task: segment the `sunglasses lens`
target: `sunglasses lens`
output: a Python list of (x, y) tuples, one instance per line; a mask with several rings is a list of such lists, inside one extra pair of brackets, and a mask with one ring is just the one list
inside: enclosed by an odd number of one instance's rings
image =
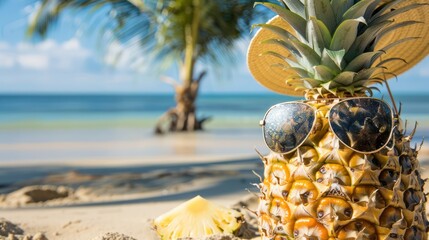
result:
[(284, 103), (273, 106), (267, 113), (264, 120), (265, 121), (263, 130), (266, 144), (273, 152), (285, 153), (289, 152), (300, 146), (306, 139), (310, 132), (315, 120), (315, 112), (311, 106), (303, 103)]
[(393, 123), (392, 114), (390, 107), (387, 104), (380, 100), (369, 98), (362, 98), (358, 99), (352, 99), (343, 101), (333, 106), (330, 111), (329, 116), (331, 127), (336, 136), (347, 146), (359, 152), (368, 153), (376, 151), (382, 148), (389, 142)]

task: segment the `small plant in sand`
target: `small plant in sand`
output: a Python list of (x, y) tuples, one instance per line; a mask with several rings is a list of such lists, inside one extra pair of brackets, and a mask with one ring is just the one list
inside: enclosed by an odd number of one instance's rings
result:
[(240, 228), (242, 221), (242, 214), (234, 210), (219, 206), (199, 196), (198, 196), (180, 205), (168, 212), (160, 216), (154, 220), (154, 225), (156, 230), (163, 240), (174, 240), (180, 238), (191, 237), (197, 239), (201, 239), (207, 236), (217, 234), (232, 234)]
[(269, 109), (261, 123), (266, 144), (273, 152), (261, 157), (265, 165), (264, 176), (260, 185), (261, 194), (258, 212), (260, 231), (263, 239), (395, 239), (418, 240), (428, 239), (428, 221), (426, 217), (425, 206), (427, 199), (417, 157), (418, 147), (409, 146), (415, 131), (408, 135), (399, 118), (400, 112), (393, 101), (393, 110), (386, 102), (371, 97), (376, 84), (387, 84), (386, 78), (398, 75), (410, 68), (426, 56), (429, 51), (429, 11), (428, 2), (423, 0), (284, 0), (281, 4), (261, 3), (279, 15), (265, 24), (259, 24), (260, 29), (250, 44), (248, 54), (248, 65), (255, 79), (271, 90), (288, 95), (305, 96), (306, 100), (278, 104)]

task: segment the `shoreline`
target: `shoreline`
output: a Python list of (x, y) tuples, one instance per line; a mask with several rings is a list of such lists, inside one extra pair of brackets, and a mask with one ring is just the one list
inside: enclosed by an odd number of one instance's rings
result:
[[(116, 132), (112, 130), (101, 131), (102, 135), (93, 136), (84, 130), (66, 135), (24, 135), (10, 142), (0, 141), (0, 183), (0, 218), (4, 218), (24, 229), (26, 234), (42, 233), (49, 239), (73, 240), (78, 239), (96, 239), (108, 232), (117, 232), (137, 239), (152, 240), (159, 240), (152, 228), (150, 220), (166, 212), (184, 202), (198, 195), (223, 206), (230, 207), (257, 190), (252, 184), (260, 181), (253, 171), (263, 176), (263, 165), (254, 149), (256, 148), (264, 154), (269, 151), (264, 144), (259, 129), (230, 129), (214, 130), (192, 134), (176, 134), (165, 136), (142, 135), (131, 130)], [(4, 193), (17, 191), (24, 186), (47, 186), (55, 187), (68, 186), (72, 189), (68, 198), (50, 201), (45, 203), (22, 204), (25, 200), (19, 191), (8, 203), (4, 203)], [(426, 143), (418, 154), (423, 172), (423, 178), (429, 177), (429, 171), (423, 169), (429, 167), (429, 148)], [(5, 161), (5, 156), (16, 157)]]
[[(39, 171), (38, 182), (33, 180), (32, 184), (53, 184), (66, 185), (67, 180), (72, 185), (77, 182), (80, 186), (76, 191), (83, 201), (60, 201), (47, 204), (40, 204), (24, 205), (20, 207), (0, 206), (0, 216), (24, 229), (26, 234), (34, 235), (42, 232), (49, 240), (56, 239), (66, 240), (85, 239), (102, 239), (101, 236), (109, 232), (117, 232), (137, 239), (152, 240), (159, 240), (151, 224), (151, 220), (172, 209), (182, 203), (198, 195), (222, 206), (231, 207), (250, 193), (245, 189), (252, 189), (251, 183), (260, 181), (251, 171), (257, 171), (262, 169), (261, 162), (257, 157), (245, 159), (209, 158), (211, 157), (198, 155), (199, 161), (195, 162), (191, 159), (177, 159), (169, 158), (170, 162), (154, 166), (153, 164), (120, 166), (116, 165), (107, 166), (105, 162), (97, 166), (78, 166), (75, 161), (67, 170), (64, 165), (58, 168), (48, 165), (38, 165), (36, 171), (34, 167), (19, 166), (2, 168), (4, 172), (8, 172), (16, 176), (25, 176), (29, 177)], [(85, 186), (94, 190), (85, 195)], [(27, 182), (20, 180), (23, 185)], [(16, 171), (23, 168), (22, 172)], [(117, 238), (123, 240), (127, 238)]]
[(42, 131), (33, 133), (25, 131), (25, 134), (16, 134), (8, 139), (8, 134), (0, 138), (0, 166), (47, 165), (81, 165), (85, 166), (103, 164), (118, 166), (127, 165), (142, 165), (154, 162), (158, 164), (168, 164), (185, 161), (187, 162), (196, 161), (200, 158), (211, 161), (256, 157), (255, 148), (263, 152), (265, 148), (259, 128), (250, 129), (219, 129), (193, 133), (184, 133), (156, 136), (143, 129), (142, 132), (131, 129), (115, 129), (67, 131)]

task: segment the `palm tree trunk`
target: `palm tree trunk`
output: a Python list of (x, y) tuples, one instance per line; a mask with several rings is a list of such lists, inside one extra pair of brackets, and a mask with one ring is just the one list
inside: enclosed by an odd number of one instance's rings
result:
[(199, 35), (198, 31), (200, 19), (200, 0), (193, 0), (194, 7), (192, 24), (185, 27), (186, 35), (186, 46), (183, 63), (180, 69), (181, 85), (175, 87), (175, 93), (176, 107), (168, 111), (160, 120), (156, 126), (155, 131), (157, 133), (162, 133), (164, 132), (161, 126), (162, 121), (168, 120), (170, 121), (168, 129), (170, 131), (190, 131), (201, 130), (203, 122), (207, 120), (207, 118), (205, 118), (198, 120), (196, 116), (196, 107), (195, 102), (197, 98), (200, 83), (206, 72), (202, 72), (199, 77), (195, 79), (193, 78), (196, 59), (196, 48)]
[(210, 118), (204, 118), (198, 119), (196, 116), (196, 110), (195, 101), (196, 101), (201, 81), (204, 77), (206, 73), (204, 70), (196, 79), (192, 81), (189, 87), (185, 87), (182, 85), (177, 85), (175, 88), (175, 93), (176, 107), (169, 110), (161, 117), (156, 125), (155, 130), (155, 134), (164, 134), (166, 131), (173, 132), (190, 131), (203, 130), (203, 123)]

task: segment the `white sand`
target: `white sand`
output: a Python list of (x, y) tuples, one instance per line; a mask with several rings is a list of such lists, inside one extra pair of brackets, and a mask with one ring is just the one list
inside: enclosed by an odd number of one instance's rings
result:
[[(94, 141), (30, 142), (7, 144), (0, 144), (0, 156), (12, 156), (8, 159), (0, 159), (0, 172), (1, 182), (14, 182), (2, 190), (18, 188), (16, 184), (28, 185), (69, 184), (81, 186), (77, 192), (78, 197), (50, 201), (46, 203), (35, 203), (19, 208), (11, 208), (15, 203), (0, 203), (0, 207), (7, 207), (0, 210), (0, 216), (18, 225), (28, 234), (33, 235), (40, 232), (44, 233), (48, 239), (97, 239), (109, 232), (116, 232), (138, 239), (149, 240), (158, 239), (151, 227), (150, 219), (154, 218), (195, 196), (200, 195), (221, 205), (230, 206), (249, 194), (246, 188), (252, 188), (251, 183), (259, 180), (251, 171), (261, 169), (260, 161), (254, 149), (257, 144), (259, 149), (264, 148), (259, 134), (252, 133), (234, 134), (218, 134), (204, 132), (197, 134), (182, 134), (160, 137), (151, 137), (147, 139)], [(50, 152), (59, 157), (55, 161), (51, 158), (43, 159)], [(123, 186), (130, 181), (136, 182), (133, 186)], [(90, 189), (90, 193), (85, 195), (85, 188)], [(12, 159), (17, 156), (21, 159)], [(89, 154), (88, 151), (96, 151)]]
[[(152, 229), (150, 220), (164, 213), (182, 203), (182, 200), (171, 200), (169, 201), (162, 201), (143, 203), (117, 204), (112, 203), (106, 205), (98, 204), (87, 206), (68, 207), (21, 209), (9, 209), (0, 211), (2, 216), (12, 222), (19, 223), (19, 227), (25, 230), (25, 233), (32, 235), (39, 232), (43, 232), (50, 239), (62, 239), (66, 240), (87, 239), (92, 239), (109, 232), (116, 232), (124, 234), (137, 239), (152, 240), (159, 239)], [(230, 206), (243, 196), (239, 194), (226, 196), (212, 197), (210, 199), (218, 204), (226, 206)]]
[[(6, 208), (0, 210), (0, 216), (16, 224), (28, 234), (44, 233), (48, 239), (74, 240), (79, 239), (97, 239), (109, 232), (124, 234), (135, 239), (150, 240), (158, 239), (151, 227), (150, 220), (175, 207), (181, 203), (198, 195), (225, 206), (230, 206), (249, 194), (245, 188), (251, 188), (251, 182), (258, 182), (257, 177), (253, 175), (252, 170), (261, 171), (262, 167), (256, 153), (253, 149), (255, 145), (264, 152), (262, 140), (258, 135), (218, 135), (211, 133), (181, 135), (129, 141), (73, 142), (56, 142), (0, 144), (0, 155), (5, 152), (9, 156), (17, 156), (9, 153), (23, 151), (24, 159), (18, 162), (12, 159), (0, 161), (0, 175), (2, 183), (14, 183), (0, 189), (14, 189), (18, 184), (74, 184), (81, 187), (80, 191), (84, 191), (86, 187), (92, 190), (86, 195), (81, 192), (80, 198), (66, 201), (53, 202), (49, 207), (41, 206), (46, 204), (33, 204), (23, 208)], [(423, 167), (428, 167), (429, 151), (426, 147), (420, 153)], [(56, 152), (59, 157), (56, 161), (52, 159), (41, 159), (50, 151)], [(121, 154), (138, 150), (133, 157)], [(120, 154), (102, 155), (103, 151), (116, 152)], [(95, 150), (101, 153), (89, 154), (85, 151)], [(67, 153), (73, 154), (74, 158), (67, 158)], [(429, 177), (427, 170), (423, 177)], [(132, 181), (131, 185), (123, 184)], [(28, 159), (33, 155), (35, 159)], [(141, 148), (146, 151), (140, 152)]]

